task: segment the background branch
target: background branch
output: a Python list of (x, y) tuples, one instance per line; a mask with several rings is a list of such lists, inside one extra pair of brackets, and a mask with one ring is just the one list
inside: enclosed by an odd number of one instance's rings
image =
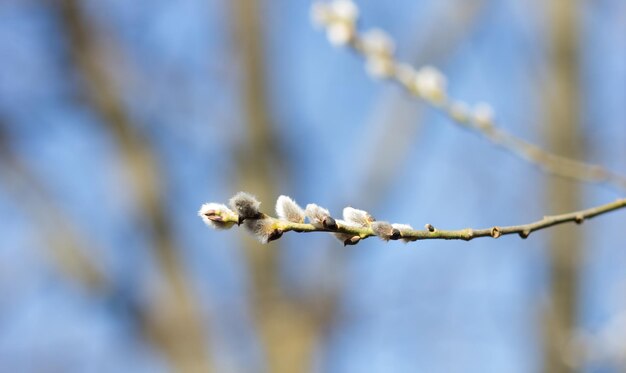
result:
[[(467, 105), (449, 98), (444, 90), (436, 99), (422, 95), (415, 83), (416, 72), (412, 71), (410, 67), (395, 60), (394, 55), (384, 56), (390, 60), (384, 62), (389, 64), (385, 71), (377, 72), (378, 77), (385, 77), (398, 83), (416, 97), (421, 97), (450, 117), (454, 122), (479, 134), (500, 147), (538, 167), (542, 170), (553, 175), (583, 182), (606, 185), (622, 191), (626, 190), (626, 177), (615, 173), (601, 166), (589, 164), (561, 155), (554, 154), (496, 127), (493, 118), (479, 118), (471, 113), (460, 109), (460, 105)], [(358, 33), (355, 28), (345, 43), (368, 60), (372, 57), (368, 48), (368, 42), (364, 36)], [(329, 22), (325, 26), (343, 22), (353, 22), (355, 20), (333, 19), (334, 15), (330, 15), (329, 19), (322, 22)], [(343, 44), (343, 40), (333, 42)]]
[(60, 22), (69, 43), (69, 52), (76, 69), (82, 76), (87, 100), (120, 147), (124, 160), (123, 165), (127, 169), (141, 215), (148, 224), (147, 231), (151, 236), (153, 252), (165, 282), (156, 300), (146, 309), (142, 310), (142, 317), (138, 320), (145, 337), (165, 353), (174, 369), (181, 372), (210, 371), (212, 366), (209, 356), (208, 339), (205, 326), (202, 320), (182, 263), (180, 259), (162, 197), (160, 168), (150, 144), (133, 123), (126, 111), (120, 95), (103, 65), (105, 53), (100, 50), (100, 45), (90, 22), (83, 13), (77, 0), (59, 0)]
[[(269, 4), (261, 0), (236, 0), (231, 3), (233, 34), (239, 57), (241, 75), (239, 79), (244, 128), (241, 142), (235, 154), (238, 184), (242, 188), (255, 190), (261, 198), (269, 198), (274, 194), (276, 174), (280, 172), (282, 179), (286, 177), (285, 167), (280, 167), (283, 162), (279, 154), (279, 135), (275, 129), (268, 108), (264, 47), (265, 43), (261, 9)], [(265, 356), (266, 371), (278, 373), (309, 370), (313, 365), (314, 352), (327, 321), (327, 315), (332, 299), (317, 303), (321, 307), (310, 307), (311, 299), (297, 299), (288, 295), (281, 284), (279, 264), (281, 249), (267, 251), (257, 241), (246, 240), (243, 246), (251, 274), (250, 282), (253, 313), (257, 330)]]
[[(544, 96), (546, 124), (545, 131), (546, 142), (552, 149), (568, 157), (580, 158), (584, 156), (584, 144), (581, 137), (581, 129), (580, 116), (583, 105), (582, 92), (579, 73), (580, 69), (579, 44), (580, 24), (580, 4), (566, 0), (551, 0), (545, 3), (549, 31), (548, 58), (548, 73), (544, 85)], [(585, 230), (564, 226), (551, 231), (549, 238), (549, 299), (543, 314), (545, 362), (544, 371), (557, 373), (573, 371), (577, 353), (571, 349), (577, 322), (577, 317), (579, 286), (579, 269)], [(573, 210), (579, 208), (581, 198), (579, 185), (565, 180), (552, 178), (548, 180), (546, 191), (547, 206), (553, 211)], [(605, 180), (613, 185), (624, 186), (623, 179), (600, 168), (596, 170), (589, 166), (581, 165), (562, 159), (554, 162), (555, 166), (574, 175), (596, 176), (597, 180)]]

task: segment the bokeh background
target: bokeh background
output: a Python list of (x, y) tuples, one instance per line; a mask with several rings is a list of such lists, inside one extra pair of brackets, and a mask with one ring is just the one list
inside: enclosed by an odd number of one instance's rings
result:
[[(562, 372), (569, 371), (614, 372), (626, 370), (626, 215), (622, 210), (576, 226), (539, 231), (524, 241), (515, 236), (464, 242), (426, 241), (407, 244), (370, 239), (348, 248), (326, 234), (289, 234), (268, 245), (259, 245), (242, 230), (212, 231), (195, 215), (202, 202), (222, 202), (241, 189), (257, 195), (268, 213), (281, 193), (304, 205), (315, 201), (337, 215), (348, 205), (365, 209), (380, 219), (422, 227), (426, 222), (445, 229), (526, 223), (544, 216), (609, 202), (625, 192), (555, 179), (460, 127), (392, 84), (368, 78), (358, 55), (332, 46), (309, 22), (309, 1), (231, 0), (104, 0), (1, 0), (0, 13), (0, 372)], [(502, 128), (557, 153), (592, 162), (626, 175), (626, 3), (621, 0), (578, 1), (574, 0), (359, 0), (360, 28), (383, 27), (396, 40), (399, 58), (416, 66), (435, 65), (448, 76), (451, 95), (471, 103), (490, 102)]]

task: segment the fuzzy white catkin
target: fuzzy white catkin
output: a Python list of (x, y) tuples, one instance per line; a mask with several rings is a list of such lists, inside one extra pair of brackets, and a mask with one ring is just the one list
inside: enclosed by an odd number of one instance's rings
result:
[(377, 236), (382, 239), (382, 240), (387, 241), (392, 238), (394, 232), (394, 228), (390, 223), (382, 221), (376, 221), (372, 223), (371, 224), (372, 230), (376, 236)]
[(287, 196), (282, 195), (277, 199), (276, 208), (276, 212), (279, 219), (284, 220), (295, 223), (304, 223), (305, 217), (305, 213), (302, 209), (294, 200)]
[(229, 204), (233, 210), (237, 212), (242, 218), (246, 219), (251, 218), (255, 218), (259, 214), (260, 210), (260, 202), (253, 195), (243, 192), (239, 192), (229, 200)]
[(392, 227), (397, 229), (401, 231), (407, 231), (414, 230), (413, 227), (407, 224), (401, 224), (396, 223), (392, 224)]
[(354, 2), (350, 0), (335, 0), (331, 2), (330, 1), (329, 5), (334, 17), (339, 20), (346, 21), (354, 22), (357, 18), (359, 14), (358, 8)]
[[(208, 226), (212, 228), (219, 229), (228, 229), (232, 227), (237, 219), (236, 214), (225, 205), (216, 203), (206, 203), (201, 206), (198, 212), (198, 216), (202, 218), (203, 222)], [(227, 221), (221, 221), (211, 220), (206, 214), (216, 215)]]
[(308, 204), (305, 209), (305, 214), (311, 224), (318, 228), (324, 228), (324, 219), (331, 217), (331, 216), (328, 210), (319, 206), (315, 204)]
[(389, 57), (393, 54), (395, 47), (393, 40), (386, 32), (380, 29), (375, 28), (364, 32), (361, 36), (361, 40), (363, 52), (367, 57), (371, 57), (375, 56), (382, 57)]
[(372, 221), (374, 221), (373, 217), (365, 211), (357, 209), (350, 207), (346, 207), (343, 211), (343, 220), (354, 225), (362, 227), (368, 227)]
[(330, 43), (335, 46), (344, 46), (350, 42), (356, 35), (355, 23), (358, 16), (358, 9), (354, 2), (350, 0), (335, 0), (328, 3), (316, 2), (312, 4), (310, 13), (313, 23), (318, 26), (325, 27), (327, 37)]
[(329, 41), (332, 45), (337, 46), (343, 46), (348, 44), (353, 37), (355, 33), (354, 27), (351, 23), (343, 22), (333, 22), (328, 25), (326, 34)]
[(253, 219), (244, 221), (244, 225), (261, 243), (265, 244), (280, 237), (282, 234), (282, 232), (278, 232), (274, 227), (275, 219), (267, 217), (260, 219)]
[(440, 103), (445, 100), (447, 95), (446, 93), (447, 79), (439, 70), (431, 66), (426, 66), (419, 69), (416, 73), (414, 82), (417, 93), (432, 103)]
[(482, 102), (475, 105), (472, 114), (474, 122), (481, 126), (485, 127), (489, 126), (493, 124), (494, 116), (494, 111), (492, 107), (486, 103)]

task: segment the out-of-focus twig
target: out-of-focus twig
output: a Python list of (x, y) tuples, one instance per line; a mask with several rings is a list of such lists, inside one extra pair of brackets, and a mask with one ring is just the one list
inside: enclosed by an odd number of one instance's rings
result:
[[(474, 117), (469, 115), (459, 115), (457, 103), (447, 98), (437, 104), (437, 108), (446, 114), (458, 124), (479, 134), (497, 146), (529, 162), (548, 174), (587, 183), (606, 185), (621, 190), (626, 190), (626, 177), (611, 171), (599, 165), (588, 164), (568, 157), (551, 153), (500, 128), (482, 123)], [(406, 87), (406, 82), (396, 69), (392, 76), (395, 81)], [(357, 51), (362, 51), (360, 40), (357, 36), (352, 44)], [(414, 90), (409, 87), (410, 92), (415, 94)]]
[[(280, 250), (267, 250), (253, 241), (245, 241), (245, 250), (251, 271), (252, 303), (257, 329), (265, 355), (266, 370), (279, 373), (310, 370), (313, 363), (313, 356), (317, 342), (326, 322), (331, 300), (317, 301), (318, 308), (310, 307), (308, 299), (295, 299), (287, 295), (280, 283), (280, 272), (278, 268), (278, 257)], [(232, 2), (232, 21), (234, 38), (242, 75), (239, 79), (243, 118), (245, 127), (236, 157), (238, 174), (240, 187), (244, 189), (252, 188), (262, 198), (270, 198), (274, 193), (274, 176), (280, 169), (280, 157), (275, 156), (278, 148), (277, 133), (272, 127), (266, 96), (267, 95), (263, 32), (261, 12), (263, 2), (259, 0), (237, 0)]]
[[(546, 80), (544, 89), (546, 93), (543, 100), (546, 110), (546, 141), (550, 148), (559, 153), (572, 158), (580, 158), (584, 156), (584, 151), (580, 126), (580, 109), (582, 101), (579, 79), (580, 60), (579, 21), (580, 4), (566, 0), (551, 0), (546, 3), (549, 36), (548, 59), (549, 79)], [(564, 226), (551, 231), (549, 238), (549, 254), (550, 282), (548, 303), (544, 314), (545, 358), (544, 371), (557, 373), (573, 371), (576, 359), (575, 352), (570, 349), (570, 341), (576, 329), (579, 269), (584, 230)], [(547, 204), (551, 210), (570, 210), (578, 209), (580, 205), (580, 189), (578, 184), (561, 179), (552, 178), (548, 180), (546, 191)], [(572, 176), (586, 174), (590, 177), (597, 174), (598, 180), (614, 180), (616, 185), (622, 185), (621, 178), (600, 168), (593, 168), (564, 158), (555, 160), (554, 165), (570, 172)], [(550, 156), (539, 151), (544, 157)]]
[(75, 67), (80, 74), (88, 101), (118, 143), (124, 160), (124, 166), (128, 172), (142, 217), (147, 224), (147, 229), (150, 234), (156, 259), (165, 281), (157, 300), (147, 309), (142, 311), (142, 317), (139, 321), (145, 336), (167, 356), (175, 370), (182, 372), (210, 371), (212, 368), (208, 345), (209, 338), (191, 287), (185, 275), (185, 270), (177, 251), (171, 225), (164, 205), (160, 167), (149, 141), (139, 132), (127, 113), (120, 95), (105, 68), (105, 53), (98, 42), (95, 32), (77, 0), (58, 0), (59, 12), (62, 29), (69, 43), (69, 52)]
[[(479, 134), (494, 144), (538, 167), (546, 173), (583, 182), (605, 185), (624, 191), (626, 187), (626, 176), (618, 174), (598, 165), (588, 164), (565, 156), (553, 154), (502, 129), (495, 126), (495, 122), (491, 115), (485, 115), (484, 111), (478, 116), (464, 108), (467, 104), (449, 98), (445, 90), (445, 77), (433, 68), (417, 71), (409, 65), (396, 61), (388, 36), (381, 37), (382, 30), (376, 30), (376, 37), (372, 38), (372, 33), (359, 33), (356, 28), (357, 6), (350, 2), (336, 0), (328, 5), (324, 3), (315, 3), (313, 9), (314, 20), (325, 27), (330, 41), (334, 44), (348, 46), (365, 58), (368, 72), (379, 78), (386, 78), (400, 85), (413, 95), (424, 100), (447, 115), (456, 123)], [(424, 92), (424, 87), (427, 91), (433, 89), (437, 92)]]

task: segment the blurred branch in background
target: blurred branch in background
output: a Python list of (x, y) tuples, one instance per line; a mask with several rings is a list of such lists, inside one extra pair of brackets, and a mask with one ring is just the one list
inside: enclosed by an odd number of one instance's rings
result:
[(431, 66), (425, 66), (417, 70), (410, 65), (397, 61), (394, 56), (395, 48), (393, 40), (381, 29), (373, 29), (363, 32), (357, 30), (358, 9), (352, 1), (335, 0), (329, 3), (321, 2), (314, 3), (312, 9), (313, 22), (325, 29), (330, 43), (335, 45), (349, 47), (363, 56), (365, 60), (365, 69), (372, 77), (388, 79), (399, 84), (414, 96), (424, 100), (448, 116), (456, 123), (479, 134), (494, 144), (539, 168), (546, 173), (582, 182), (609, 186), (622, 191), (626, 190), (626, 177), (599, 166), (585, 163), (572, 158), (551, 153), (500, 128), (496, 127), (493, 110), (488, 104), (480, 103), (472, 107), (467, 103), (450, 98), (447, 93), (447, 78), (438, 70)]
[(98, 265), (97, 251), (88, 249), (96, 243), (81, 236), (75, 225), (55, 202), (52, 195), (43, 182), (18, 155), (14, 153), (11, 147), (12, 140), (10, 136), (8, 120), (0, 116), (0, 166), (6, 169), (8, 176), (4, 179), (7, 187), (14, 195), (19, 204), (34, 223), (43, 242), (43, 247), (48, 250), (47, 255), (56, 265), (61, 272), (85, 287), (93, 293), (103, 293), (111, 287), (104, 272)]
[[(284, 372), (307, 371), (312, 369), (313, 357), (321, 333), (325, 327), (334, 299), (330, 296), (323, 299), (297, 299), (288, 296), (280, 284), (280, 272), (278, 268), (279, 248), (268, 250), (252, 240), (246, 240), (244, 246), (251, 274), (250, 284), (257, 330), (265, 353), (267, 371), (280, 373)], [(277, 139), (279, 135), (272, 126), (266, 97), (267, 93), (262, 19), (262, 0), (237, 0), (232, 2), (232, 19), (233, 31), (241, 65), (240, 91), (243, 110), (244, 132), (245, 138), (239, 145), (236, 155), (239, 188), (253, 190), (261, 198), (269, 198), (275, 194), (274, 176), (281, 170)]]
[[(545, 134), (548, 146), (556, 152), (570, 158), (584, 159), (585, 153), (581, 136), (581, 127), (580, 114), (582, 102), (580, 82), (580, 40), (580, 4), (566, 0), (550, 0), (546, 6), (549, 35), (548, 66), (550, 79), (546, 81), (544, 102), (546, 113)], [(583, 238), (583, 230), (568, 226), (563, 226), (551, 230), (549, 238), (549, 274), (550, 278), (549, 301), (544, 316), (545, 371), (554, 373), (573, 371), (576, 358), (570, 348), (577, 321), (577, 297), (579, 290), (579, 264), (581, 256)], [(581, 201), (580, 188), (577, 183), (565, 179), (550, 178), (545, 192), (549, 211), (565, 211), (578, 209)]]
[(151, 236), (152, 247), (159, 269), (163, 276), (164, 286), (148, 309), (141, 310), (141, 316), (138, 321), (146, 338), (162, 351), (168, 358), (174, 370), (182, 372), (208, 371), (212, 369), (208, 342), (209, 338), (197, 302), (185, 273), (185, 269), (177, 251), (171, 224), (166, 213), (161, 171), (153, 149), (144, 134), (140, 133), (128, 115), (121, 97), (106, 70), (106, 53), (98, 39), (95, 28), (90, 26), (93, 22), (83, 12), (79, 0), (58, 0), (61, 27), (69, 44), (69, 53), (75, 67), (81, 76), (85, 95), (89, 103), (119, 146), (130, 181), (133, 187), (140, 215), (147, 223), (147, 231)]

